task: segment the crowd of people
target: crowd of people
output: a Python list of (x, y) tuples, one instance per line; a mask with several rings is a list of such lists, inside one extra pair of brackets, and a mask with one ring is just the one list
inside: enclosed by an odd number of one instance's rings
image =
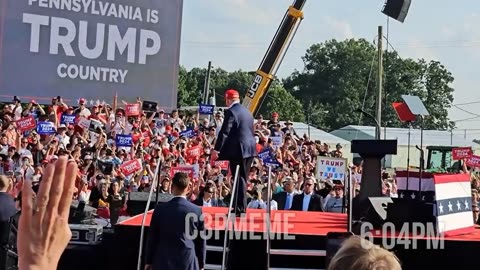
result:
[[(6, 219), (21, 209), (22, 197), (22, 187), (27, 183), (32, 185), (34, 198), (45, 178), (47, 166), (62, 158), (74, 161), (78, 169), (73, 173), (75, 184), (72, 200), (83, 202), (97, 209), (97, 214), (111, 225), (130, 215), (127, 203), (131, 192), (148, 192), (152, 190), (171, 195), (171, 178), (178, 172), (188, 173), (192, 188), (187, 195), (188, 200), (199, 206), (208, 207), (228, 207), (232, 196), (233, 174), (227, 160), (218, 160), (214, 150), (224, 118), (224, 112), (221, 108), (209, 114), (200, 114), (201, 110), (193, 111), (174, 110), (167, 114), (164, 110), (138, 98), (133, 102), (119, 101), (114, 97), (112, 104), (100, 103), (88, 108), (85, 99), (80, 99), (76, 105), (66, 104), (60, 96), (52, 99), (50, 105), (40, 105), (34, 100), (24, 104), (16, 97), (0, 110), (0, 204), (11, 211), (1, 211), (0, 219)], [(289, 119), (283, 119), (274, 111), (267, 120), (261, 115), (252, 123), (257, 152), (247, 176), (247, 208), (266, 209), (268, 204), (274, 210), (320, 211), (341, 213), (345, 211), (344, 188), (343, 182), (317, 176), (317, 160), (323, 157), (343, 158), (342, 145), (329, 145), (317, 140), (312, 140), (305, 134), (298, 134)], [(383, 192), (385, 196), (398, 197), (395, 178), (385, 172), (383, 176)], [(480, 222), (478, 218), (479, 180), (472, 174), (472, 207), (475, 222)], [(350, 164), (356, 192), (359, 192), (362, 173), (362, 164)], [(158, 171), (159, 186), (152, 185)], [(309, 205), (304, 203), (304, 196), (311, 196)], [(18, 204), (13, 204), (11, 198)]]
[[(225, 114), (221, 108), (209, 115), (202, 115), (197, 111), (186, 111), (174, 110), (168, 114), (161, 108), (150, 106), (148, 110), (140, 98), (133, 102), (119, 101), (114, 96), (112, 104), (97, 104), (88, 108), (85, 99), (80, 99), (77, 104), (68, 104), (59, 96), (53, 98), (50, 105), (41, 105), (34, 100), (23, 102), (16, 97), (0, 110), (0, 175), (6, 176), (8, 193), (18, 202), (21, 197), (22, 181), (30, 179), (37, 191), (46, 165), (64, 155), (76, 161), (79, 168), (76, 181), (75, 200), (82, 201), (97, 209), (100, 216), (110, 220), (113, 225), (123, 216), (128, 216), (127, 202), (129, 192), (149, 192), (152, 187), (156, 167), (160, 164), (159, 193), (170, 193), (170, 182), (174, 172), (187, 170), (191, 176), (193, 188), (188, 199), (200, 206), (228, 206), (232, 192), (233, 173), (229, 170), (228, 161), (212, 161), (212, 154)], [(258, 116), (254, 123), (254, 128), (258, 157), (254, 159), (249, 173), (247, 186), (248, 208), (267, 208), (267, 197), (268, 165), (273, 165), (270, 177), (273, 196), (270, 200), (271, 209), (285, 210), (343, 212), (344, 208), (344, 188), (341, 182), (315, 176), (316, 162), (319, 157), (331, 157), (342, 158), (342, 145), (331, 145), (310, 139), (306, 134), (298, 134), (289, 119), (283, 119), (274, 111), (269, 117)], [(394, 177), (384, 173), (383, 191), (386, 196), (398, 197)], [(472, 195), (475, 220), (478, 223), (478, 179), (472, 174)], [(363, 165), (349, 163), (358, 193)], [(316, 193), (308, 209), (299, 203), (302, 195)], [(263, 153), (268, 153), (268, 158), (263, 158)]]
[[(213, 161), (211, 156), (223, 119), (223, 110), (219, 109), (211, 115), (201, 115), (196, 111), (184, 111), (174, 110), (168, 114), (159, 107), (146, 111), (140, 98), (131, 103), (114, 99), (112, 104), (97, 104), (89, 108), (83, 98), (75, 107), (63, 101), (61, 97), (54, 97), (50, 105), (40, 105), (35, 100), (25, 103), (15, 97), (12, 103), (4, 105), (1, 114), (0, 160), (0, 173), (8, 178), (8, 193), (19, 201), (23, 181), (31, 179), (34, 190), (38, 190), (46, 164), (66, 155), (77, 162), (78, 168), (74, 198), (98, 209), (98, 214), (115, 224), (121, 216), (128, 216), (127, 201), (129, 192), (149, 192), (152, 187), (156, 166), (160, 164), (159, 193), (170, 193), (170, 182), (174, 172), (189, 170), (194, 190), (188, 195), (191, 201), (200, 206), (227, 206), (231, 196), (233, 173), (229, 170), (228, 161)], [(271, 203), (272, 209), (282, 209), (339, 212), (343, 209), (343, 184), (315, 177), (315, 162), (318, 156), (342, 157), (342, 148), (337, 144), (333, 151), (328, 144), (311, 140), (304, 134), (298, 134), (293, 128), (292, 122), (273, 112), (267, 121), (260, 115), (254, 123), (257, 152), (269, 153), (270, 160), (255, 158), (249, 174), (247, 188), (248, 208), (266, 208), (268, 172), (266, 161), (274, 163), (271, 175), (273, 197)], [(307, 210), (293, 195), (313, 192), (317, 194)], [(272, 140), (273, 136), (282, 140)]]

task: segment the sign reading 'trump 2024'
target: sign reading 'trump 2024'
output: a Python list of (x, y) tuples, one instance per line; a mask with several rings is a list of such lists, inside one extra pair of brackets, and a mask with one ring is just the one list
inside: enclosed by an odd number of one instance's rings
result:
[(176, 108), (176, 92), (178, 80), (178, 68), (182, 6), (183, 0), (114, 0), (0, 0), (0, 99), (8, 99), (15, 95), (22, 99), (32, 98), (49, 102), (52, 97), (60, 96), (73, 104), (80, 98), (85, 98), (92, 104), (97, 101), (111, 101), (114, 93), (118, 93), (120, 99), (131, 100), (139, 96), (145, 99), (158, 101), (161, 108)]

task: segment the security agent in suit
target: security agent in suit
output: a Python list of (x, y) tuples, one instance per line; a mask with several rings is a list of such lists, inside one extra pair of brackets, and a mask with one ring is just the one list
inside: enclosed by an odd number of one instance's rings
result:
[(196, 205), (206, 207), (221, 207), (222, 205), (220, 201), (215, 198), (214, 197), (215, 190), (214, 187), (210, 186), (206, 186), (199, 196), (198, 197), (193, 203)]
[(172, 192), (174, 196), (169, 202), (157, 205), (154, 211), (150, 225), (146, 253), (145, 264), (146, 262), (145, 270), (198, 270), (204, 268), (206, 256), (206, 242), (201, 208), (188, 201), (186, 196), (191, 188), (190, 181), (187, 174), (183, 173), (176, 173), (172, 180)]
[(239, 174), (239, 179), (235, 193), (234, 204), (235, 208), (235, 212), (238, 216), (246, 211), (247, 203), (246, 190), (248, 175), (255, 156), (257, 155), (256, 147), (256, 143), (254, 135), (254, 119), (249, 110), (240, 104), (239, 93), (235, 90), (227, 90), (225, 94), (225, 101), (229, 109), (225, 111), (224, 120), (217, 139), (214, 149), (211, 154), (213, 159), (228, 160), (230, 165), (231, 172), (235, 173), (237, 165), (240, 165)]
[(8, 222), (12, 216), (14, 216), (17, 212), (14, 199), (11, 195), (7, 193), (10, 183), (9, 179), (6, 176), (0, 175), (0, 222)]
[(6, 269), (7, 265), (7, 258), (10, 250), (15, 249), (15, 243), (16, 235), (13, 235), (12, 225), (17, 223), (14, 219), (18, 211), (17, 211), (13, 197), (7, 193), (10, 183), (9, 179), (1, 174), (0, 176), (0, 269)]
[(282, 191), (273, 195), (274, 200), (278, 203), (278, 210), (288, 210), (292, 209), (293, 199), (295, 195), (295, 185), (294, 181), (292, 177), (286, 177), (283, 185), (284, 187), (284, 191)]
[(295, 195), (293, 199), (292, 206), (291, 210), (302, 211), (313, 211), (324, 212), (323, 205), (323, 198), (319, 195), (314, 193), (315, 182), (313, 177), (305, 179), (304, 184), (303, 193)]

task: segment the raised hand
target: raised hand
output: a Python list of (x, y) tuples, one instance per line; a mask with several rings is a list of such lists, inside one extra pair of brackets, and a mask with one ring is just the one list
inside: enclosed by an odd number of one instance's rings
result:
[(68, 161), (66, 157), (61, 157), (54, 163), (48, 164), (44, 172), (39, 190), (34, 203), (33, 198), (33, 193), (32, 186), (30, 181), (26, 181), (23, 187), (22, 196), (22, 211), (20, 218), (17, 243), (19, 256), (19, 270), (49, 270), (56, 269), (60, 258), (70, 240), (72, 235), (68, 223), (69, 212), (72, 199), (76, 175), (78, 169), (75, 161)]

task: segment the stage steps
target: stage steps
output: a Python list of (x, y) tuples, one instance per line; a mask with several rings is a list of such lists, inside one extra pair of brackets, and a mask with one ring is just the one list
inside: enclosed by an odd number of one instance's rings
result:
[(270, 249), (270, 254), (273, 255), (277, 255), (296, 256), (312, 256), (325, 257), (326, 255), (326, 250), (309, 250), (291, 249)]
[(211, 264), (205, 264), (203, 269), (206, 270), (221, 270), (222, 268), (222, 266), (221, 265)]
[[(269, 249), (269, 253), (267, 256), (277, 255), (278, 256), (293, 256), (297, 257), (301, 256), (308, 257), (325, 257), (326, 255), (326, 250), (304, 249), (288, 249), (284, 248), (280, 249), (275, 249), (271, 248)], [(300, 268), (278, 267), (269, 267), (269, 270), (323, 270), (325, 269), (320, 269), (314, 268), (316, 269), (306, 268)], [(271, 262), (272, 258), (270, 258)]]
[[(224, 249), (223, 246), (217, 246), (207, 245), (206, 249), (208, 250), (206, 251), (222, 252), (223, 252)], [(226, 248), (228, 253), (229, 250), (228, 247)]]
[[(204, 266), (204, 270), (222, 270), (222, 259), (223, 251), (224, 249), (222, 244), (217, 240), (212, 240), (214, 239), (207, 241), (207, 247), (206, 245), (207, 255), (206, 262)], [(229, 252), (228, 246), (225, 251)]]

